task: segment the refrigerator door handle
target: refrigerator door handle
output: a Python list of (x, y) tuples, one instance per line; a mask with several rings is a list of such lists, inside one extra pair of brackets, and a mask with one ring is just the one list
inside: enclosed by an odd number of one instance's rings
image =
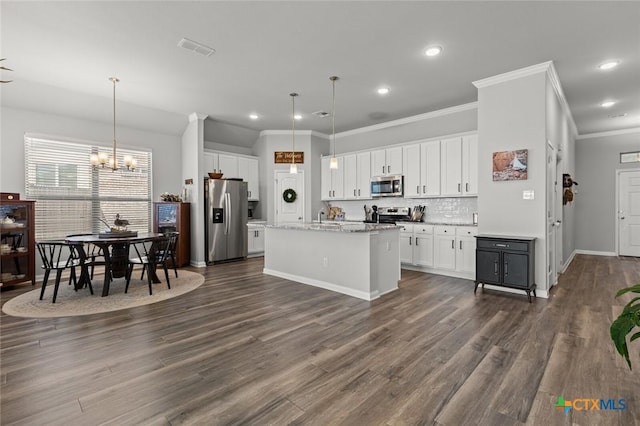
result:
[(228, 236), (229, 230), (229, 204), (228, 193), (224, 193), (224, 224), (225, 222), (224, 229), (224, 234)]
[(227, 234), (230, 234), (231, 230), (231, 223), (230, 223), (232, 216), (233, 218), (232, 213), (231, 209), (232, 209), (231, 197), (229, 193), (226, 193), (227, 201), (228, 220), (227, 221)]

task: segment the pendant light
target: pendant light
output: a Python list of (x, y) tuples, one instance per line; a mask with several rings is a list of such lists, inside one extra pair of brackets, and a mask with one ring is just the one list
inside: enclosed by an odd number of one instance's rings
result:
[[(97, 154), (91, 154), (90, 161), (95, 170), (99, 167), (104, 168), (106, 164), (113, 171), (118, 170), (117, 157), (116, 121), (116, 85), (119, 81), (119, 79), (115, 77), (110, 77), (109, 79), (113, 84), (113, 133), (112, 158), (109, 158), (108, 154), (100, 152)], [(128, 170), (134, 170), (138, 162), (130, 155), (125, 155), (124, 159), (124, 163)]]
[(330, 159), (330, 169), (338, 169), (338, 163), (337, 159), (335, 155), (335, 82), (340, 78), (336, 76), (332, 76), (329, 78), (332, 83), (332, 155)]
[(292, 93), (290, 94), (292, 101), (292, 150), (291, 163), (289, 173), (292, 174), (297, 174), (297, 166), (295, 162), (295, 99), (298, 95), (298, 93)]

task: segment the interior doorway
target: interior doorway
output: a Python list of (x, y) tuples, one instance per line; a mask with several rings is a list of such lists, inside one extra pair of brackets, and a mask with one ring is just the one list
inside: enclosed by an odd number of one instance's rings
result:
[(547, 171), (546, 200), (546, 251), (547, 275), (546, 280), (548, 289), (554, 286), (557, 282), (559, 267), (558, 256), (561, 256), (561, 248), (559, 251), (558, 246), (562, 244), (562, 235), (561, 228), (562, 222), (560, 218), (561, 216), (558, 212), (558, 181), (557, 177), (559, 164), (557, 151), (552, 144), (551, 141), (547, 141), (547, 151), (546, 155), (547, 159), (546, 167)]
[(618, 170), (616, 182), (617, 192), (617, 215), (616, 222), (618, 246), (618, 255), (640, 257), (640, 169), (635, 169), (631, 170)]
[(275, 213), (274, 217), (276, 223), (295, 222), (304, 222), (304, 171), (293, 174), (283, 170), (275, 170)]

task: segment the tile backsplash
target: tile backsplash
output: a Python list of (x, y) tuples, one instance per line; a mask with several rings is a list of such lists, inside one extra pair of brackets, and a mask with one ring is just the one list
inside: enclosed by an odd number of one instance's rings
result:
[(381, 207), (409, 207), (413, 208), (418, 205), (422, 205), (427, 207), (423, 220), (426, 222), (438, 222), (456, 224), (471, 224), (473, 221), (473, 213), (477, 211), (477, 197), (415, 199), (399, 198), (390, 198), (371, 200), (335, 201), (327, 204), (336, 207), (341, 207), (345, 212), (345, 220), (364, 220), (364, 206), (370, 207), (374, 205)]

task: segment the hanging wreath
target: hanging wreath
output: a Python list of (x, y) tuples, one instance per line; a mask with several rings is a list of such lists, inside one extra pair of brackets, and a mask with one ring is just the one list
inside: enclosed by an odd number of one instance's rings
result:
[(294, 189), (288, 188), (290, 189), (286, 189), (283, 193), (283, 198), (285, 202), (290, 203), (292, 203), (296, 201), (297, 195)]

